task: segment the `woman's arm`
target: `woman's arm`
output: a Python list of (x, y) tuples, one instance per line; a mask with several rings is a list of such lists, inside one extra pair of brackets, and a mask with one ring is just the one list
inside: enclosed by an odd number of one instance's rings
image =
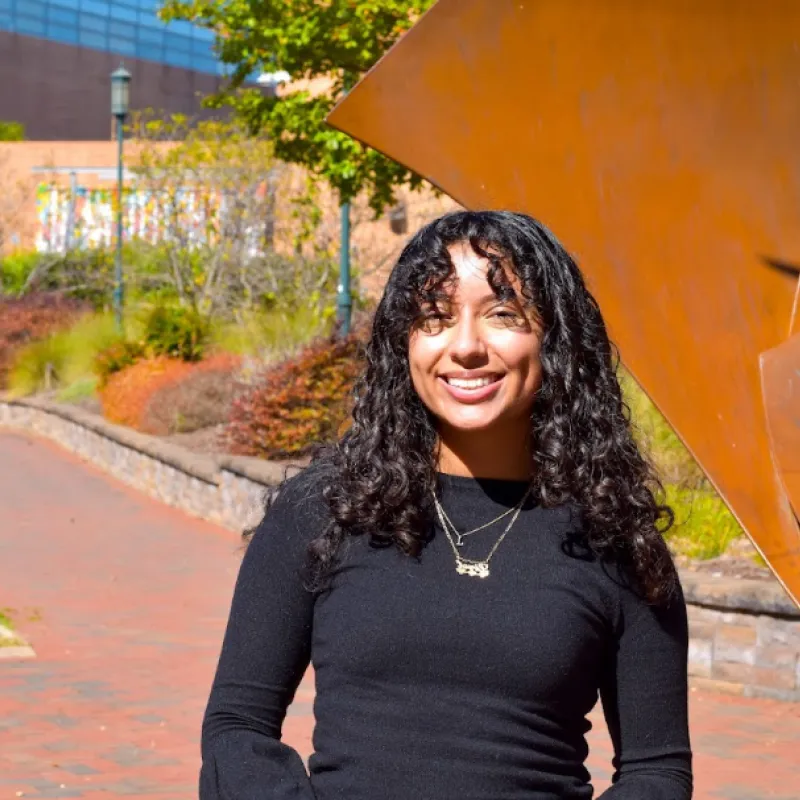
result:
[(687, 706), (687, 667), (688, 629), (685, 603), (680, 593), (667, 608), (655, 608), (624, 587), (620, 590), (621, 606), (615, 653), (601, 691), (604, 712), (615, 750), (613, 784), (597, 800), (690, 800), (693, 788)]
[(308, 509), (318, 504), (297, 487), (306, 483), (303, 474), (286, 483), (251, 540), (239, 572), (224, 641), (203, 724), (199, 800), (313, 800), (314, 796), (306, 770), (298, 753), (280, 741), (283, 719), (310, 659), (310, 646), (314, 597), (303, 586), (300, 572), (304, 563), (306, 544), (322, 521)]

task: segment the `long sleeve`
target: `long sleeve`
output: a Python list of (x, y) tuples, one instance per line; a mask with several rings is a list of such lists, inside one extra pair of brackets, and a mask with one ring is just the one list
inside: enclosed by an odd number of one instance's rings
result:
[(314, 794), (300, 754), (280, 741), (283, 719), (309, 661), (314, 596), (303, 587), (301, 573), (308, 541), (318, 534), (319, 516), (308, 512), (314, 501), (298, 490), (297, 482), (305, 483), (302, 475), (287, 482), (251, 540), (239, 571), (224, 641), (203, 724), (199, 800), (313, 800)]
[(667, 608), (652, 607), (628, 589), (620, 588), (620, 612), (615, 653), (601, 691), (604, 712), (615, 750), (613, 785), (597, 800), (691, 800), (693, 787), (688, 722), (687, 662), (688, 630), (685, 602), (680, 593)]

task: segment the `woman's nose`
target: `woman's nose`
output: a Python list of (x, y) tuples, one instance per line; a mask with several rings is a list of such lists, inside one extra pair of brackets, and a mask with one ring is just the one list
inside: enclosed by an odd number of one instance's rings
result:
[(456, 360), (462, 363), (484, 358), (486, 351), (486, 347), (479, 324), (473, 317), (465, 316), (460, 319), (454, 329), (454, 337), (451, 347), (451, 356)]

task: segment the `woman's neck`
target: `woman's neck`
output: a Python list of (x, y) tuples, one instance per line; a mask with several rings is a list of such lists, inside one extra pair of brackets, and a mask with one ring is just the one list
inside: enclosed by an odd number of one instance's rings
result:
[(460, 476), (509, 480), (528, 480), (531, 476), (532, 465), (529, 438), (516, 431), (501, 432), (489, 430), (485, 431), (455, 431), (441, 432), (439, 443), (438, 466), (440, 472)]

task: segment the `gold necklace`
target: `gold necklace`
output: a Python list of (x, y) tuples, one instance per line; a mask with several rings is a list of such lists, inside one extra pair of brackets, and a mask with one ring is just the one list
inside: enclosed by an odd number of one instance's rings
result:
[(525, 500), (530, 492), (530, 488), (514, 509), (514, 514), (503, 532), (484, 560), (465, 559), (461, 556), (451, 535), (448, 525), (448, 520), (434, 492), (433, 494), (434, 503), (441, 524), (455, 557), (457, 573), (473, 577), (486, 578), (490, 576), (489, 564), (492, 557), (518, 518)]
[(457, 530), (455, 526), (442, 507), (441, 514), (449, 525), (456, 538), (456, 546), (460, 548), (463, 544), (465, 538), (483, 530), (504, 519), (509, 515), (514, 513), (517, 507), (521, 505), (528, 493), (526, 492), (522, 499), (517, 505), (513, 506), (502, 513), (497, 517), (482, 525), (466, 532), (462, 533)]

